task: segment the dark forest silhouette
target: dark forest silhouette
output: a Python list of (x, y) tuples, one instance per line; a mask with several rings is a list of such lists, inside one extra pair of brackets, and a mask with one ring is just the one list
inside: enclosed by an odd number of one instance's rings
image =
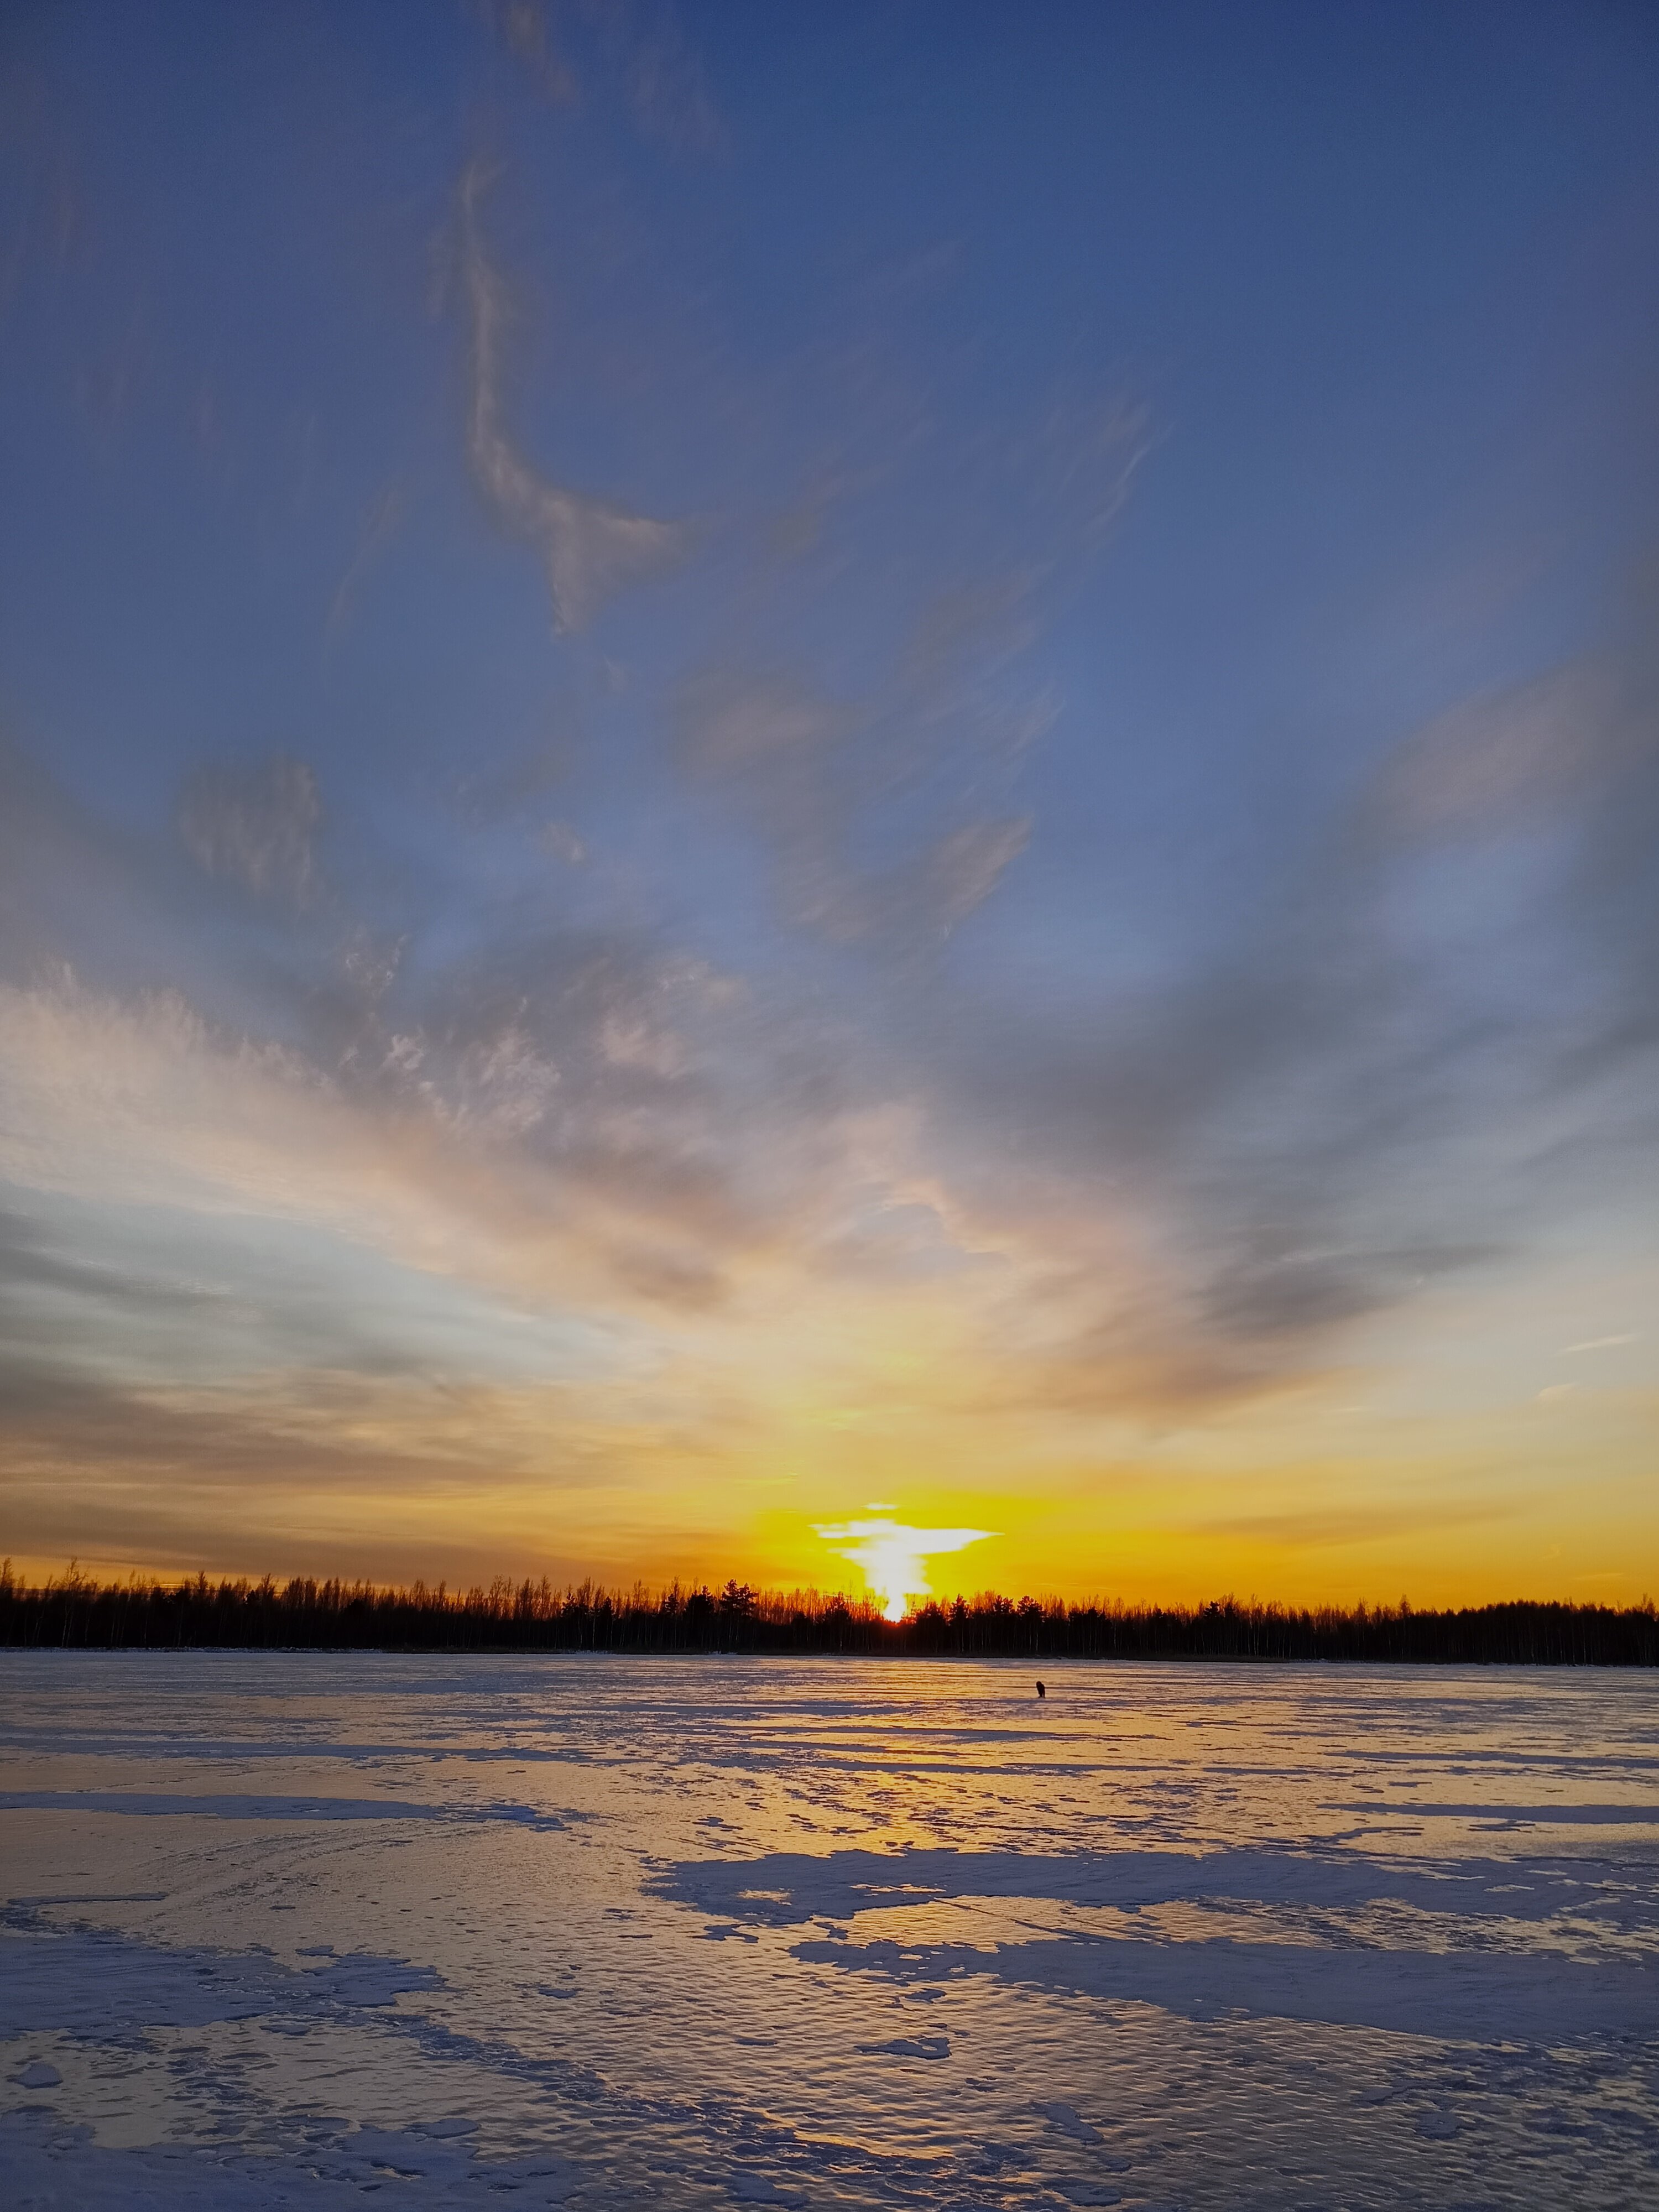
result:
[(844, 1654), (891, 1657), (1171, 1659), (1645, 1666), (1659, 1665), (1659, 1619), (1650, 1601), (1624, 1609), (1550, 1601), (1517, 1601), (1452, 1610), (1419, 1610), (1408, 1605), (1303, 1609), (1229, 1598), (1193, 1607), (1008, 1599), (993, 1593), (922, 1606), (902, 1623), (888, 1623), (873, 1601), (804, 1590), (766, 1593), (730, 1580), (721, 1590), (675, 1584), (660, 1593), (609, 1591), (590, 1582), (560, 1590), (544, 1579), (450, 1591), (445, 1584), (388, 1588), (333, 1579), (143, 1581), (100, 1584), (75, 1568), (34, 1588), (16, 1581), (8, 1561), (0, 1571), (0, 1644), (85, 1649), (217, 1648), (482, 1651), (577, 1650), (643, 1653)]

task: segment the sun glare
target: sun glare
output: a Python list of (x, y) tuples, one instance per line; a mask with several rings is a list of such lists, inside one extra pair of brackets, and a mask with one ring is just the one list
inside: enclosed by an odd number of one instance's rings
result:
[(932, 1588), (922, 1562), (927, 1556), (958, 1552), (996, 1533), (977, 1529), (918, 1528), (882, 1518), (815, 1526), (815, 1534), (836, 1548), (839, 1556), (861, 1569), (872, 1594), (882, 1601), (884, 1618), (894, 1622), (904, 1620), (910, 1600), (930, 1595)]

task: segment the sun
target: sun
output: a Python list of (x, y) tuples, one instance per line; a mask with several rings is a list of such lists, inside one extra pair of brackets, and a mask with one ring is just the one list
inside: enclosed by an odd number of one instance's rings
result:
[(884, 1518), (816, 1525), (815, 1534), (837, 1548), (839, 1555), (861, 1569), (872, 1594), (882, 1601), (884, 1618), (895, 1624), (905, 1619), (910, 1599), (927, 1596), (932, 1589), (922, 1560), (930, 1555), (957, 1552), (996, 1533), (977, 1529), (921, 1528)]

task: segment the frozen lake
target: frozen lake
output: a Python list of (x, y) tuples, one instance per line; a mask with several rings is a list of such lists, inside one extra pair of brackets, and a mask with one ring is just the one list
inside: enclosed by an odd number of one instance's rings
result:
[(1040, 1705), (1030, 1666), (918, 1662), (1, 1653), (0, 2167), (11, 2207), (441, 2205), (729, 2206), (1631, 2207), (1659, 2203), (1659, 1682), (1637, 1674), (1175, 1666), (1053, 1667)]

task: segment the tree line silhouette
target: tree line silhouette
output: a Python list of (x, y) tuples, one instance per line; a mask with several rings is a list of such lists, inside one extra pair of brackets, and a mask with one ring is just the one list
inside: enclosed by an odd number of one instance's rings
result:
[(17, 1580), (8, 1560), (0, 1570), (0, 1644), (14, 1646), (152, 1650), (195, 1648), (488, 1651), (578, 1650), (654, 1654), (727, 1653), (978, 1658), (1178, 1659), (1640, 1666), (1659, 1665), (1659, 1617), (1650, 1599), (1632, 1607), (1522, 1601), (1445, 1611), (1398, 1606), (1297, 1608), (1230, 1597), (1195, 1606), (1079, 1603), (988, 1594), (923, 1605), (902, 1622), (888, 1623), (873, 1601), (815, 1591), (765, 1592), (731, 1580), (718, 1592), (704, 1585), (611, 1591), (590, 1582), (558, 1589), (546, 1578), (452, 1590), (444, 1583), (394, 1588), (332, 1578), (143, 1580), (100, 1583), (75, 1566), (36, 1587)]

